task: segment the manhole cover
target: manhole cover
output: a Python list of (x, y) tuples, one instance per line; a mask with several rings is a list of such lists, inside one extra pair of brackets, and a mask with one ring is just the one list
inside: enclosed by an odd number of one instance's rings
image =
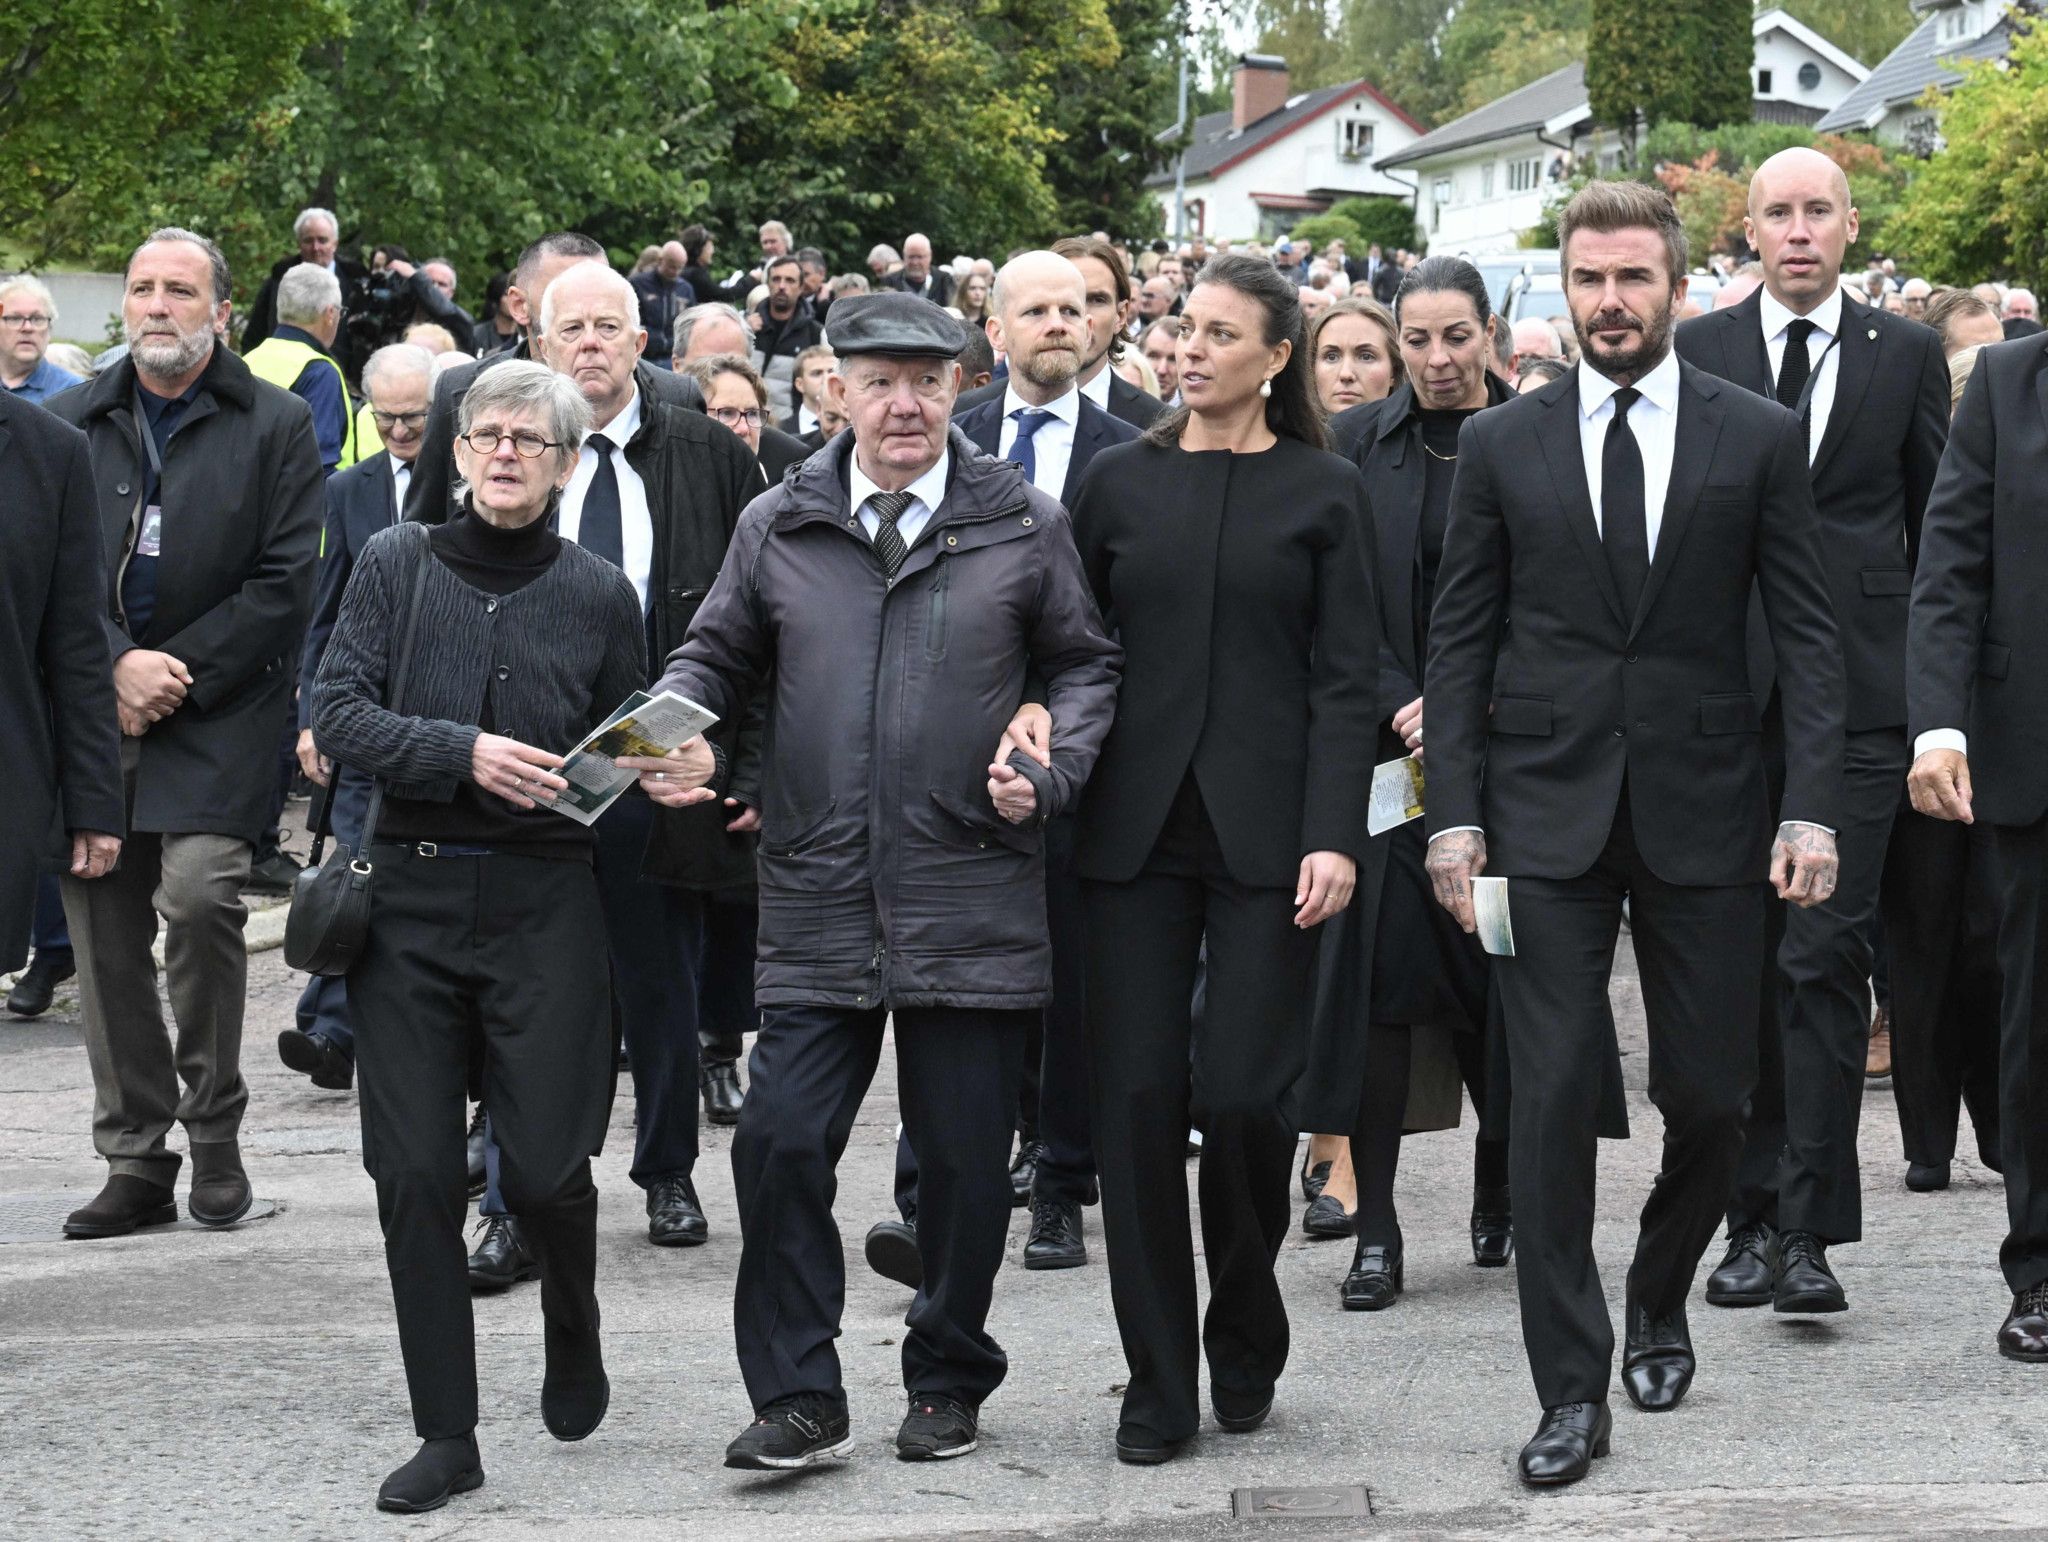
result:
[[(75, 1192), (58, 1194), (20, 1194), (0, 1195), (0, 1244), (45, 1242), (63, 1240), (62, 1224), (68, 1215), (91, 1199), (90, 1193)], [(267, 1219), (278, 1213), (278, 1202), (258, 1198), (240, 1225)], [(186, 1217), (167, 1225), (142, 1229), (137, 1235), (151, 1235), (163, 1232), (209, 1230)]]
[(1364, 1486), (1261, 1488), (1232, 1490), (1233, 1514), (1236, 1519), (1277, 1519), (1370, 1517), (1373, 1513), (1369, 1492)]

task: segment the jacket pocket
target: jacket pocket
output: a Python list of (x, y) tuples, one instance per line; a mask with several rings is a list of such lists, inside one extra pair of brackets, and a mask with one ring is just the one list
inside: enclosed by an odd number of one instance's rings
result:
[(1043, 841), (1042, 821), (1034, 820), (1028, 825), (1013, 825), (991, 809), (983, 809), (949, 789), (934, 788), (929, 792), (933, 802), (947, 818), (941, 821), (941, 827), (956, 843), (986, 849), (993, 843), (1027, 854), (1039, 852)]
[(2008, 677), (2011, 660), (2011, 648), (1987, 641), (1981, 645), (1979, 659), (1979, 673), (1991, 679), (2003, 680)]
[(1865, 596), (1910, 596), (1912, 584), (1912, 572), (1905, 568), (1866, 568), (1860, 571), (1862, 592)]
[(1553, 704), (1551, 698), (1501, 696), (1494, 703), (1488, 731), (1494, 734), (1538, 736), (1550, 736), (1553, 731)]
[(1762, 728), (1759, 708), (1755, 696), (1745, 692), (1701, 696), (1699, 700), (1700, 732), (1709, 735), (1747, 733), (1760, 733)]
[(762, 849), (765, 854), (778, 857), (793, 856), (816, 839), (836, 808), (836, 799), (827, 802), (821, 809), (795, 810), (786, 814), (778, 813), (771, 818), (772, 828), (763, 828)]

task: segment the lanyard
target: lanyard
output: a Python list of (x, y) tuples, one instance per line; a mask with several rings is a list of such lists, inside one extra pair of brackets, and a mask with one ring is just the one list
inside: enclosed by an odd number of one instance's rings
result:
[[(1840, 342), (1841, 332), (1839, 326), (1836, 333), (1830, 337), (1819, 358), (1812, 361), (1808, 377), (1793, 410), (1803, 424), (1807, 422), (1809, 409), (1821, 374), (1821, 370), (1829, 355)], [(1792, 344), (1789, 336), (1786, 341), (1788, 347)]]
[(154, 436), (152, 424), (144, 406), (139, 384), (134, 391), (134, 410), (141, 439), (155, 478), (159, 485), (159, 498), (162, 476), (162, 459)]

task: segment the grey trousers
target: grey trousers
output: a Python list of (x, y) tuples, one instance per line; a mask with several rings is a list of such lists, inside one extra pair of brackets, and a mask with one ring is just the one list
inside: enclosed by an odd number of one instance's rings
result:
[[(251, 863), (251, 843), (224, 835), (130, 832), (114, 872), (97, 880), (63, 879), (64, 902), (76, 954), (85, 1040), (95, 1088), (94, 1144), (112, 1170), (171, 1186), (182, 1159), (165, 1145), (173, 1121), (183, 1124), (192, 1143), (235, 1140), (248, 1095), (239, 1064), (246, 994), (247, 960), (242, 935), (248, 911), (238, 895)], [(152, 949), (161, 921), (166, 943), (165, 971), (175, 1030), (174, 1043), (161, 1014)], [(123, 765), (132, 812), (137, 754), (135, 740), (123, 740)]]

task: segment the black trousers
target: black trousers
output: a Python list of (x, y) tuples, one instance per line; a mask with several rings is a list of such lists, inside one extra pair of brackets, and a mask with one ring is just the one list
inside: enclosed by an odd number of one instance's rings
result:
[(1848, 733), (1837, 844), (1841, 870), (1833, 896), (1809, 910), (1775, 904), (1771, 920), (1775, 978), (1763, 980), (1773, 1006), (1758, 1022), (1762, 1055), (1728, 1219), (1730, 1229), (1753, 1222), (1812, 1232), (1829, 1244), (1861, 1240), (1860, 1174), (1856, 1146), (1869, 1034), (1870, 937), (1894, 821), (1902, 802), (1909, 752), (1902, 727)]
[(1651, 872), (1636, 850), (1625, 788), (1606, 847), (1587, 874), (1564, 880), (1510, 876), (1508, 891), (1517, 956), (1494, 959), (1494, 976), (1505, 1013), (1513, 1092), (1510, 1147), (1522, 1328), (1539, 1401), (1544, 1407), (1608, 1397), (1614, 1335), (1593, 1252), (1598, 1117), (1605, 1059), (1614, 1031), (1608, 992), (1623, 897), (1628, 897), (1648, 1028), (1649, 1096), (1665, 1121), (1662, 1164), (1643, 1212), (1629, 1283), (1641, 1302), (1657, 1313), (1681, 1307), (1728, 1194), (1741, 1144), (1743, 1103), (1756, 1076), (1756, 1017), (1767, 886), (1687, 887), (1666, 884)]
[[(879, 1060), (886, 1010), (768, 1005), (749, 1062), (749, 1086), (731, 1156), (743, 1234), (734, 1311), (738, 1359), (755, 1408), (802, 1391), (844, 1396), (835, 1343), (844, 1306), (844, 1255), (832, 1211), (838, 1163)], [(918, 1239), (925, 1280), (909, 1309), (901, 1362), (906, 1389), (980, 1404), (1005, 1379), (1007, 1356), (985, 1330), (995, 1277), (1004, 1256), (1010, 1209), (1007, 1164), (1029, 1011), (922, 1007), (894, 1013), (899, 1097), (905, 1127), (920, 1156)]]
[(701, 896), (698, 939), (697, 1012), (702, 1062), (734, 1063), (744, 1052), (744, 1035), (755, 1031), (760, 1017), (753, 996), (758, 927), (758, 899), (750, 890), (744, 894), (706, 893)]
[(1999, 1254), (2008, 1286), (2016, 1293), (2048, 1279), (2048, 979), (2048, 893), (2048, 820), (2022, 827), (2001, 826), (1994, 829), (2001, 894), (1999, 949), (2003, 978), (2000, 1060), (2000, 1150), (2003, 1158), (2009, 1229)]
[(465, 1128), (472, 1041), (481, 1038), (483, 1090), (499, 1145), (503, 1191), (543, 1264), (541, 1307), (546, 1319), (586, 1333), (599, 1323), (594, 1287), (597, 1198), (589, 1161), (602, 1145), (614, 1083), (604, 926), (593, 872), (584, 863), (505, 855), (425, 858), (376, 847), (375, 901), (368, 941), (348, 979), (354, 1015), (365, 1167), (375, 1182), (415, 1428), (422, 1439), (458, 1436), (475, 1427), (478, 1407), (472, 1311), (463, 1230), (467, 1215)]
[[(1317, 934), (1294, 927), (1294, 890), (1241, 884), (1231, 879), (1191, 778), (1146, 869), (1130, 883), (1084, 882), (1092, 1117), (1113, 1305), (1130, 1372), (1121, 1419), (1169, 1440), (1192, 1436), (1200, 1424), (1198, 1331), (1192, 1236), (1184, 1202), (1186, 1135), (1191, 1125), (1204, 1135), (1197, 1190), (1211, 1300), (1199, 1342), (1208, 1354), (1212, 1392), (1253, 1403), (1275, 1385), (1287, 1361), (1290, 1328), (1273, 1266), (1288, 1227), (1295, 1132), (1282, 1107), (1305, 1064)], [(1206, 1010), (1196, 1031), (1191, 1004), (1205, 933), (1207, 942)]]
[(1907, 808), (1894, 827), (1882, 898), (1892, 977), (1890, 1008), (1894, 1091), (1907, 1161), (1935, 1165), (1950, 1162), (1956, 1151), (1960, 1109), (1967, 1104), (1981, 1154), (1999, 1166), (1999, 1036), (2001, 981), (1997, 942), (1999, 897), (1995, 836), (1989, 825), (1965, 825), (1924, 816)]

